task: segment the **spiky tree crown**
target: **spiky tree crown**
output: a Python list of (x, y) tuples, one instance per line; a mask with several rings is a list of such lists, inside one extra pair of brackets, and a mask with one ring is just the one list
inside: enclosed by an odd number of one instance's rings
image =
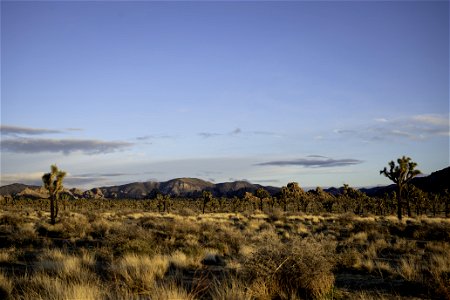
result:
[(269, 198), (270, 197), (270, 193), (266, 190), (263, 188), (259, 188), (256, 192), (256, 196), (261, 199), (265, 198)]
[(66, 175), (66, 172), (58, 170), (57, 166), (52, 164), (51, 168), (51, 172), (43, 175), (42, 178), (44, 185), (44, 187), (48, 190), (51, 195), (55, 195), (59, 193), (63, 190), (63, 180)]
[(290, 194), (294, 197), (295, 197), (303, 193), (303, 191), (297, 182), (291, 182), (287, 184), (287, 188)]
[(410, 157), (403, 156), (402, 158), (397, 159), (398, 166), (397, 164), (396, 166), (394, 161), (389, 162), (389, 171), (386, 167), (380, 171), (380, 174), (383, 174), (395, 183), (401, 186), (409, 182), (413, 178), (418, 175), (421, 174), (421, 170), (415, 170), (417, 163), (411, 161)]
[(204, 191), (203, 190), (202, 195), (204, 199), (204, 200), (208, 200), (208, 201), (212, 199), (213, 197), (212, 193), (209, 191)]

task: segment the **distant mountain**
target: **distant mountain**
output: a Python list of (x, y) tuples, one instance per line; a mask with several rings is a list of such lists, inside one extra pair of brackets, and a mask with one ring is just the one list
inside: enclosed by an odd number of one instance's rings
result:
[(412, 182), (415, 186), (424, 191), (429, 192), (442, 192), (446, 189), (450, 191), (450, 167), (431, 173), (429, 176), (423, 177), (418, 177), (413, 179)]
[[(427, 176), (414, 178), (411, 180), (411, 184), (426, 192), (441, 193), (445, 191), (446, 189), (450, 191), (450, 166), (441, 170), (434, 172)], [(361, 191), (366, 193), (369, 196), (382, 196), (386, 193), (390, 193), (396, 189), (396, 185), (392, 184), (392, 185), (361, 189)]]
[(150, 197), (159, 192), (163, 194), (168, 194), (176, 196), (192, 196), (200, 193), (204, 190), (213, 190), (214, 184), (200, 179), (192, 178), (179, 178), (163, 182), (136, 182), (118, 186), (100, 187), (101, 190), (105, 198), (117, 198), (121, 199), (123, 198), (140, 199)]
[(35, 186), (22, 184), (18, 183), (16, 183), (12, 184), (3, 186), (0, 187), (0, 195), (4, 196), (7, 195), (15, 195), (22, 192), (26, 189), (28, 188), (29, 189), (36, 190), (40, 188), (39, 186)]
[[(75, 198), (92, 198), (99, 199), (103, 198), (120, 199), (142, 199), (152, 197), (158, 192), (174, 196), (187, 197), (199, 197), (204, 190), (211, 191), (215, 197), (231, 197), (236, 196), (241, 197), (247, 192), (254, 193), (257, 189), (262, 188), (266, 189), (270, 194), (275, 195), (280, 191), (280, 187), (264, 186), (244, 181), (225, 182), (216, 184), (196, 178), (178, 178), (163, 182), (137, 182), (121, 185), (96, 188), (91, 189), (84, 192), (78, 189), (65, 189), (64, 193)], [(450, 190), (450, 166), (444, 169), (434, 172), (428, 176), (414, 178), (411, 182), (416, 186), (424, 191), (438, 193), (442, 192), (446, 189)], [(0, 187), (0, 196), (8, 195), (30, 198), (44, 198), (48, 197), (47, 192), (41, 187), (16, 183)], [(395, 185), (377, 187), (360, 189), (369, 196), (381, 196), (395, 190)], [(335, 195), (341, 193), (341, 189), (337, 188), (330, 188), (324, 190)]]
[(262, 188), (266, 189), (270, 194), (274, 195), (280, 191), (280, 188), (276, 187), (268, 186), (264, 186), (257, 184), (253, 184), (249, 182), (245, 181), (236, 181), (232, 182), (217, 183), (212, 191), (216, 197), (232, 197), (236, 196), (241, 197), (247, 192), (254, 193), (257, 189)]
[(225, 196), (226, 197), (241, 196), (245, 194), (245, 192), (253, 192), (262, 187), (266, 189), (271, 193), (274, 194), (278, 192), (280, 188), (274, 187), (264, 187), (260, 185), (251, 183), (244, 181), (240, 181), (221, 183), (216, 184), (196, 178), (178, 178), (163, 182), (137, 182), (118, 186), (102, 187), (100, 188), (105, 198), (123, 198), (140, 199), (154, 196), (158, 192), (174, 196), (189, 197), (199, 197), (204, 190), (212, 192), (214, 196), (219, 197)]

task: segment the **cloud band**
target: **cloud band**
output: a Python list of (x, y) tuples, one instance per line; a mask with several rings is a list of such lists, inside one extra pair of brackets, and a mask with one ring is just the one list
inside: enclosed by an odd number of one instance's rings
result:
[(314, 168), (337, 167), (353, 165), (359, 164), (363, 162), (363, 161), (355, 159), (335, 159), (318, 156), (309, 156), (309, 158), (303, 158), (292, 160), (286, 160), (272, 161), (260, 163), (255, 165), (262, 166), (298, 166)]
[(45, 139), (23, 138), (19, 138), (17, 139), (7, 139), (1, 141), (1, 151), (19, 153), (29, 153), (52, 152), (60, 152), (67, 154), (79, 151), (88, 154), (99, 154), (112, 152), (126, 148), (132, 145), (132, 143), (117, 141), (86, 140), (80, 139)]

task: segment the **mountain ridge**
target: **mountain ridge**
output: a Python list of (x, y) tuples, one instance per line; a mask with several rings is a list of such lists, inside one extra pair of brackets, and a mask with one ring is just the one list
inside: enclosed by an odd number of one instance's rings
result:
[[(238, 181), (215, 183), (196, 178), (182, 177), (160, 182), (155, 181), (135, 182), (119, 185), (98, 187), (83, 191), (76, 188), (66, 189), (63, 191), (70, 196), (78, 198), (141, 199), (154, 197), (158, 193), (167, 194), (180, 197), (200, 197), (203, 190), (212, 192), (215, 197), (232, 197), (236, 196), (241, 197), (247, 192), (253, 193), (260, 188), (264, 188), (272, 195), (276, 195), (281, 189), (280, 187), (266, 186), (245, 181)], [(437, 193), (442, 192), (446, 189), (450, 190), (450, 166), (441, 170), (436, 171), (427, 176), (414, 178), (411, 183), (426, 192), (430, 192)], [(44, 198), (48, 197), (47, 193), (40, 186), (15, 183), (0, 187), (0, 196), (18, 196), (34, 198)], [(390, 185), (373, 187), (371, 188), (360, 188), (359, 190), (370, 196), (380, 197), (395, 190), (395, 185)], [(323, 190), (332, 194), (340, 194), (340, 188), (331, 187)]]

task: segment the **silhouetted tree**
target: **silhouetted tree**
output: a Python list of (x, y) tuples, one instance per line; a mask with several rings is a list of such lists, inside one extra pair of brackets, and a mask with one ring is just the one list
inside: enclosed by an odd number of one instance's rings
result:
[(444, 205), (445, 217), (448, 218), (449, 218), (450, 214), (450, 193), (448, 189), (447, 188), (444, 192), (443, 197), (444, 201)]
[(256, 202), (257, 198), (251, 193), (246, 191), (243, 197), (243, 203), (247, 209), (248, 205), (249, 205), (254, 209), (256, 209)]
[(326, 212), (331, 213), (335, 202), (335, 200), (334, 196), (324, 191), (321, 187), (317, 187), (314, 193), (317, 198), (318, 201), (326, 211)]
[(203, 203), (202, 208), (202, 212), (204, 215), (205, 211), (205, 208), (207, 204), (213, 200), (213, 196), (211, 192), (209, 191), (203, 191), (202, 194)]
[(262, 213), (263, 209), (263, 204), (266, 199), (269, 199), (270, 195), (270, 193), (263, 188), (259, 188), (256, 192), (256, 196), (259, 200), (259, 209)]
[(51, 223), (51, 224), (55, 225), (58, 212), (58, 201), (59, 193), (63, 191), (63, 180), (66, 174), (66, 172), (59, 170), (56, 165), (51, 165), (51, 172), (47, 173), (42, 176), (42, 180), (45, 188), (48, 190), (50, 198)]
[(238, 209), (239, 207), (240, 209), (240, 207), (242, 203), (241, 204), (241, 199), (239, 197), (235, 196), (231, 199), (231, 201), (232, 211), (236, 213)]
[(164, 195), (158, 192), (156, 195), (157, 206), (160, 212), (165, 212), (169, 210), (171, 197), (170, 195)]
[(411, 161), (411, 158), (404, 156), (401, 158), (397, 159), (398, 166), (397, 164), (396, 166), (394, 161), (389, 162), (389, 170), (385, 167), (380, 173), (387, 177), (396, 184), (397, 188), (397, 215), (399, 220), (403, 219), (402, 218), (402, 198), (404, 189), (413, 178), (421, 173), (421, 171), (415, 169), (417, 165), (417, 163)]
[[(417, 216), (422, 214), (427, 202), (427, 194), (415, 186), (413, 185), (409, 185), (406, 190), (407, 197), (410, 203), (412, 200), (415, 210), (415, 212)], [(410, 206), (409, 211), (411, 208)]]
[(342, 192), (339, 195), (337, 200), (340, 206), (344, 212), (345, 213), (351, 208), (353, 204), (353, 200), (351, 198), (350, 192), (351, 192), (350, 188), (348, 184), (344, 184), (342, 188)]
[(428, 198), (430, 202), (431, 209), (433, 214), (433, 217), (436, 217), (438, 210), (441, 199), (441, 196), (438, 194), (433, 194), (435, 193), (431, 194), (430, 194)]
[(280, 203), (281, 205), (282, 203), (284, 212), (288, 211), (287, 210), (287, 208), (288, 202), (290, 198), (289, 193), (289, 189), (285, 186), (283, 186), (280, 191), (279, 197)]

